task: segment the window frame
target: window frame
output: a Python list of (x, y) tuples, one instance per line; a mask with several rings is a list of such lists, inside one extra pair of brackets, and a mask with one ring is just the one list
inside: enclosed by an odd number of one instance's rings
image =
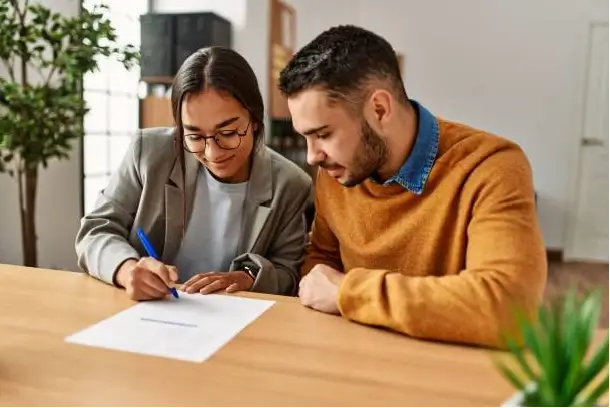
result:
[[(114, 158), (111, 151), (112, 137), (119, 137), (123, 138), (128, 135), (132, 136), (134, 131), (140, 127), (140, 108), (141, 102), (137, 94), (138, 82), (133, 85), (134, 92), (129, 92), (113, 89), (107, 81), (102, 87), (86, 88), (85, 78), (83, 78), (81, 92), (81, 97), (86, 103), (85, 96), (88, 93), (96, 93), (105, 95), (106, 101), (106, 123), (105, 130), (88, 131), (85, 127), (85, 119), (82, 123), (83, 134), (79, 144), (80, 197), (80, 214), (82, 218), (90, 208), (87, 208), (89, 193), (86, 188), (88, 179), (104, 177), (108, 180), (111, 175), (114, 171), (112, 164), (120, 161)], [(110, 123), (111, 119), (111, 109), (110, 104), (112, 96), (133, 98), (135, 118), (133, 122), (137, 123), (136, 129), (127, 131), (123, 131), (112, 128)], [(96, 172), (86, 172), (86, 165), (85, 144), (87, 135), (102, 136), (106, 136), (106, 171)], [(142, 13), (149, 13), (153, 11), (154, 7), (154, 0), (146, 0), (146, 6)], [(82, 13), (84, 6), (90, 1), (84, 0), (78, 1), (78, 12)], [(125, 42), (134, 43), (134, 41), (127, 38)], [(102, 0), (98, 3), (107, 3)]]

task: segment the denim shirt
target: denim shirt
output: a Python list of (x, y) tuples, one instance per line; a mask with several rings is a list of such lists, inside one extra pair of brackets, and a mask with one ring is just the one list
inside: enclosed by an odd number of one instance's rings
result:
[(438, 149), (439, 139), (439, 126), (438, 121), (435, 116), (424, 107), (414, 100), (410, 100), (414, 107), (418, 115), (418, 128), (415, 143), (410, 154), (405, 162), (396, 174), (395, 174), (382, 185), (399, 184), (409, 191), (416, 194), (422, 194), (425, 183), (429, 175), (435, 160)]

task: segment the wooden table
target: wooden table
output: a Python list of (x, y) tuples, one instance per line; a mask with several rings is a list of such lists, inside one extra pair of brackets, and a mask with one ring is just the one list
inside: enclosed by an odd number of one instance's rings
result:
[(296, 299), (273, 296), (255, 296), (277, 300), (276, 304), (207, 361), (199, 364), (66, 343), (64, 338), (134, 304), (122, 292), (84, 274), (0, 265), (0, 405), (97, 406), (133, 405), (168, 406), (242, 405), (253, 406), (295, 405), (308, 406), (387, 406), (391, 405), (448, 406), (497, 406), (512, 393), (511, 386), (496, 372), (488, 350), (419, 341), (397, 334), (352, 323), (340, 317), (326, 315), (302, 307)]

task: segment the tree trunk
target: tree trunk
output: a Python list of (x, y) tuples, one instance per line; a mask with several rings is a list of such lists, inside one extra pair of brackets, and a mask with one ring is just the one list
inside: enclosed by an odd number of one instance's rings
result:
[[(19, 197), (21, 221), (22, 239), (23, 266), (38, 267), (37, 256), (36, 211), (37, 180), (38, 170), (38, 166), (29, 164), (21, 158), (18, 168)], [(21, 54), (21, 84), (25, 89), (28, 85), (28, 54)], [(29, 0), (24, 0), (23, 9), (19, 9), (16, 2), (14, 5), (19, 13), (21, 28), (25, 27)]]
[(36, 222), (35, 224), (36, 214), (37, 178), (38, 172), (38, 168), (30, 169), (25, 169), (18, 172), (19, 195), (22, 241), (23, 265), (30, 267), (37, 267), (37, 245)]

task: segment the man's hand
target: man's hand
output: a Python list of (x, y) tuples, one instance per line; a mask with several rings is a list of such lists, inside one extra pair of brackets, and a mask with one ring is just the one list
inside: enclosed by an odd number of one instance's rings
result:
[(245, 291), (250, 289), (254, 283), (254, 279), (247, 273), (243, 271), (234, 271), (230, 272), (213, 272), (201, 273), (194, 276), (185, 283), (183, 289), (187, 293), (194, 293), (198, 292), (202, 294), (207, 294), (219, 291), (224, 290), (228, 293), (232, 293), (238, 291)]
[(301, 279), (299, 286), (299, 297), (303, 305), (322, 312), (335, 314), (339, 314), (338, 301), (338, 292), (341, 282), (345, 275), (344, 273), (336, 270), (324, 264), (316, 264), (308, 274)]
[(162, 298), (169, 294), (168, 287), (178, 280), (178, 275), (176, 267), (167, 265), (150, 257), (146, 257), (138, 261), (131, 259), (124, 262), (119, 269), (116, 276), (116, 281), (120, 286), (124, 287), (129, 297), (133, 300), (149, 300)]

